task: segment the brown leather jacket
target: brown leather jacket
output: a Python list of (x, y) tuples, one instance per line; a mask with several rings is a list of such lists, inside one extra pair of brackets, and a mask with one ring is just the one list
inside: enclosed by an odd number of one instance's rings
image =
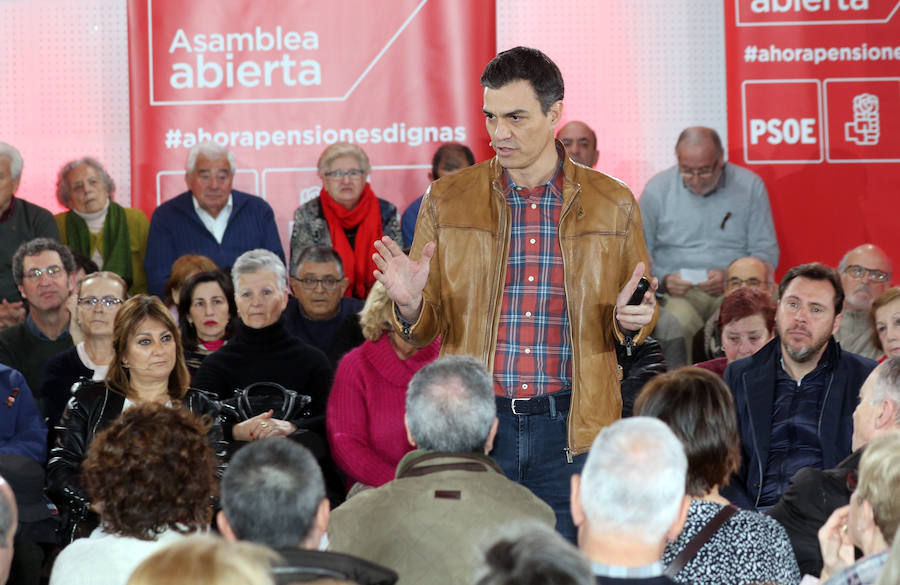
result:
[[(631, 191), (617, 179), (575, 164), (567, 156), (564, 162), (563, 207), (558, 231), (565, 272), (565, 286), (573, 354), (572, 404), (568, 420), (568, 447), (573, 456), (587, 451), (599, 429), (620, 418), (622, 403), (619, 387), (614, 338), (625, 341), (615, 321), (615, 300), (639, 261), (644, 262), (649, 276), (648, 256), (644, 241), (639, 207)], [(429, 344), (438, 334), (442, 335), (441, 354), (469, 354), (483, 361), (490, 372), (493, 366), (510, 237), (510, 214), (503, 192), (500, 162), (496, 157), (433, 183), (423, 198), (410, 257), (418, 259), (426, 242), (434, 241), (437, 245), (424, 291), (422, 312), (416, 323), (406, 328), (395, 315), (395, 328), (417, 347)], [(632, 342), (640, 344), (655, 324), (655, 319), (635, 336)]]

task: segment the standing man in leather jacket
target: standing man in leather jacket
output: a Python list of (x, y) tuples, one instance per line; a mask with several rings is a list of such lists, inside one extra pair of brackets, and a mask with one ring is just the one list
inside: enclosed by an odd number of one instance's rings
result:
[(421, 347), (442, 335), (442, 353), (475, 355), (492, 374), (500, 424), (492, 454), (508, 477), (526, 486), (555, 509), (558, 530), (574, 542), (575, 532), (569, 508), (569, 477), (580, 470), (595, 433), (620, 417), (622, 408), (614, 341), (640, 345), (655, 323), (655, 279), (638, 305), (626, 304), (648, 266), (638, 205), (627, 187), (615, 179), (573, 163), (553, 134), (562, 114), (564, 86), (559, 68), (537, 49), (518, 47), (501, 53), (487, 65), (481, 78), (486, 126), (497, 157), (434, 182), (423, 199), (410, 258), (388, 239), (376, 242), (376, 274), (395, 304), (395, 328), (411, 343)]

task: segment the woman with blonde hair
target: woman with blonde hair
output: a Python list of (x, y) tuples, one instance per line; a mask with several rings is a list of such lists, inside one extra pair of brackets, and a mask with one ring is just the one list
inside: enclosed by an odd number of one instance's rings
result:
[(408, 441), (403, 420), (407, 385), (417, 371), (436, 358), (440, 348), (440, 338), (421, 349), (407, 343), (391, 326), (393, 306), (383, 286), (377, 282), (373, 287), (360, 314), (360, 323), (366, 342), (345, 355), (339, 364), (329, 398), (326, 417), (328, 436), (335, 462), (348, 477), (349, 482), (378, 487), (393, 479), (397, 463), (412, 447)]
[(371, 168), (368, 155), (356, 144), (340, 142), (329, 146), (322, 153), (318, 161), (318, 174), (323, 184), (318, 198), (309, 201), (295, 210), (291, 244), (291, 266), (296, 266), (294, 261), (304, 249), (311, 245), (332, 246), (341, 257), (349, 285), (345, 295), (364, 300), (375, 281), (373, 274), (375, 267), (372, 257), (374, 250), (373, 243), (386, 235), (402, 246), (402, 234), (396, 206), (387, 201), (376, 197), (368, 181)]
[(208, 416), (213, 423), (208, 436), (221, 457), (225, 452), (221, 427), (216, 420), (220, 408), (215, 400), (203, 392), (188, 388), (189, 378), (178, 329), (162, 302), (156, 297), (137, 295), (124, 303), (116, 316), (113, 331), (113, 356), (105, 381), (87, 381), (77, 385), (61, 419), (47, 471), (48, 494), (67, 516), (67, 540), (73, 540), (85, 526), (96, 523), (96, 515), (91, 512), (91, 499), (81, 482), (81, 470), (85, 455), (96, 435), (132, 406), (144, 404), (159, 404), (185, 408), (197, 416)]

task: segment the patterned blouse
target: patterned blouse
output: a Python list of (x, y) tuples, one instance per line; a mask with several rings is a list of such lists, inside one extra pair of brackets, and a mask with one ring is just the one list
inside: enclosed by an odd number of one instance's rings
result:
[[(788, 535), (783, 527), (774, 519), (759, 513), (742, 510), (732, 516), (703, 546), (696, 555), (675, 577), (675, 582), (694, 585), (745, 585), (771, 582), (783, 585), (796, 585), (801, 581), (801, 576)], [(684, 529), (676, 541), (668, 543), (662, 561), (668, 566), (688, 543), (724, 506), (717, 503), (696, 499), (691, 502), (690, 509)]]

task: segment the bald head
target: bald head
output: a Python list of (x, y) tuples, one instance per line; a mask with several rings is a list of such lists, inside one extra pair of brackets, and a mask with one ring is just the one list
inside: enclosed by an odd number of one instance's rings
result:
[[(863, 244), (847, 252), (839, 264), (838, 268), (845, 293), (845, 309), (865, 312), (870, 310), (873, 302), (887, 289), (891, 281), (890, 277), (892, 268), (891, 261), (882, 249), (872, 244)], [(880, 275), (885, 275), (882, 280), (878, 279)]]
[(743, 257), (735, 260), (730, 264), (727, 270), (726, 295), (742, 287), (758, 288), (772, 294), (774, 290), (774, 271), (766, 262), (754, 257)]
[(597, 144), (596, 135), (592, 129), (584, 123), (579, 121), (571, 121), (564, 125), (557, 133), (557, 137), (563, 144), (570, 157), (576, 162), (584, 165), (588, 167), (593, 167), (597, 162), (599, 155), (597, 148)]

